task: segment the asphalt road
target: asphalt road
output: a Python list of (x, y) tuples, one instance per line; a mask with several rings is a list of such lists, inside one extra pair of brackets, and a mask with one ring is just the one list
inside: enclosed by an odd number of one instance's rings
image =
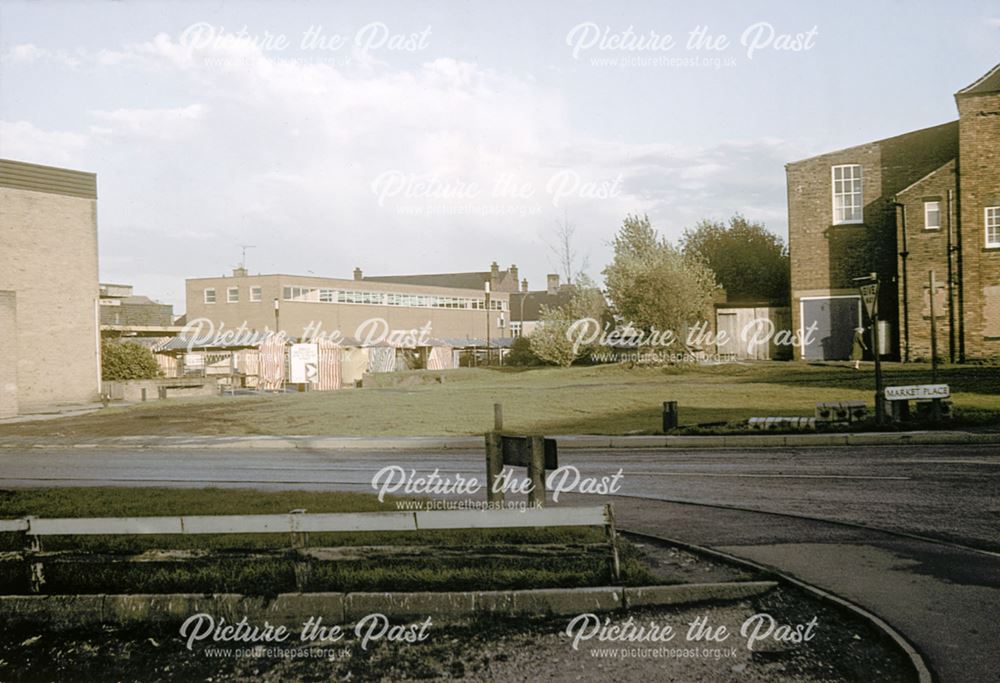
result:
[[(812, 448), (675, 451), (619, 450), (600, 452), (563, 449), (559, 465), (577, 467), (582, 478), (612, 477), (621, 469), (620, 486), (612, 500), (622, 527), (715, 548), (771, 566), (849, 599), (887, 620), (918, 647), (942, 681), (1000, 681), (1000, 622), (994, 616), (1000, 613), (1000, 454), (995, 446), (909, 446), (894, 447)], [(0, 486), (217, 486), (254, 488), (371, 491), (373, 473), (393, 464), (423, 477), (438, 469), (440, 474), (483, 478), (483, 452), (372, 453), (355, 451), (171, 450), (5, 448), (0, 451)], [(608, 497), (567, 494), (559, 502), (606, 501)], [(877, 529), (919, 535), (968, 547), (886, 533)]]

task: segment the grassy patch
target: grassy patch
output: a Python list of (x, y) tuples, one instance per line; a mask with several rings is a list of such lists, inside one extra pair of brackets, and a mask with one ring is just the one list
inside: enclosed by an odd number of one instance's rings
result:
[[(180, 536), (176, 535), (64, 537), (45, 538), (45, 549), (116, 555), (132, 554), (154, 549), (213, 550), (212, 554), (183, 561), (105, 562), (47, 561), (45, 593), (95, 593), (228, 592), (268, 595), (298, 590), (322, 591), (493, 590), (530, 587), (574, 587), (611, 583), (607, 552), (590, 546), (604, 542), (603, 530), (596, 528), (534, 529), (334, 533), (309, 535), (309, 547), (379, 546), (414, 547), (406, 557), (366, 559), (366, 551), (354, 551), (361, 558), (329, 561), (300, 556), (292, 551), (276, 556), (246, 556), (258, 551), (289, 547), (290, 538), (282, 534)], [(395, 509), (395, 500), (378, 501), (374, 495), (226, 490), (126, 489), (84, 489), (0, 491), (0, 519), (32, 515), (40, 517), (145, 516), (187, 514), (254, 514), (283, 513), (303, 507), (310, 512), (351, 512)], [(622, 541), (622, 582), (635, 585), (653, 582), (637, 550)], [(12, 594), (29, 592), (29, 569), (23, 561), (0, 562), (0, 581)], [(0, 550), (22, 550), (26, 543), (22, 534), (4, 534), (0, 540)], [(537, 546), (543, 544), (559, 546), (561, 552), (525, 552), (518, 546)]]
[[(52, 436), (70, 439), (133, 435), (479, 435), (492, 427), (492, 403), (503, 403), (506, 428), (520, 432), (604, 434), (658, 433), (663, 400), (678, 400), (681, 425), (744, 421), (753, 416), (811, 416), (818, 401), (861, 400), (873, 403), (874, 381), (871, 368), (856, 372), (849, 364), (821, 364), (760, 362), (703, 367), (631, 368), (617, 365), (566, 368), (504, 369), (464, 369), (432, 374), (445, 376), (444, 383), (401, 383), (395, 386), (335, 392), (191, 399), (107, 409), (91, 415), (43, 422), (0, 425), (0, 436)], [(938, 382), (951, 384), (955, 409), (983, 416), (978, 422), (1000, 423), (1000, 368), (993, 366), (947, 366), (940, 369)], [(886, 385), (925, 383), (932, 381), (929, 365), (886, 363)]]

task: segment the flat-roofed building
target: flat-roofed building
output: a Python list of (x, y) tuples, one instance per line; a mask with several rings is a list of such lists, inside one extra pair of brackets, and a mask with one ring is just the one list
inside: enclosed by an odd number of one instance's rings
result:
[(10, 416), (56, 406), (96, 401), (99, 395), (100, 361), (97, 305), (98, 276), (96, 174), (8, 160), (0, 160), (0, 416)]
[(240, 328), (261, 332), (278, 328), (292, 338), (298, 339), (339, 332), (343, 338), (378, 341), (380, 330), (426, 330), (431, 338), (455, 340), (503, 337), (508, 319), (510, 292), (490, 290), (488, 312), (485, 286), (479, 289), (437, 286), (393, 281), (385, 282), (362, 278), (359, 270), (353, 279), (277, 274), (249, 275), (244, 268), (235, 268), (232, 276), (186, 279), (186, 321), (193, 328), (201, 319), (203, 334), (209, 322), (217, 332)]

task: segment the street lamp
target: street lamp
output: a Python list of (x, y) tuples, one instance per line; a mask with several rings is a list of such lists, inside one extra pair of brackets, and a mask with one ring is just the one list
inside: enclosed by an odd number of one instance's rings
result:
[(882, 424), (884, 417), (884, 404), (882, 371), (880, 362), (878, 305), (879, 283), (878, 273), (872, 272), (867, 276), (852, 279), (858, 283), (859, 291), (871, 324), (871, 339), (875, 371), (875, 413), (876, 424)]
[(491, 361), (490, 338), (490, 311), (491, 289), (491, 284), (488, 280), (484, 282), (485, 298), (486, 320), (486, 344), (487, 356), (486, 363), (488, 367)]
[(275, 297), (273, 301), (274, 308), (275, 328), (275, 335), (280, 331), (280, 303), (279, 298)]

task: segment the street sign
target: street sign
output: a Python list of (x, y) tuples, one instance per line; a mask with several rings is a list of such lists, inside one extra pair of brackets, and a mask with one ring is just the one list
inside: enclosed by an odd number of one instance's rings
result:
[(937, 385), (918, 385), (891, 387), (885, 387), (885, 397), (889, 400), (922, 400), (947, 398), (951, 395), (949, 385), (943, 384)]
[(878, 287), (878, 282), (859, 286), (859, 290), (869, 318), (874, 318), (877, 307)]

